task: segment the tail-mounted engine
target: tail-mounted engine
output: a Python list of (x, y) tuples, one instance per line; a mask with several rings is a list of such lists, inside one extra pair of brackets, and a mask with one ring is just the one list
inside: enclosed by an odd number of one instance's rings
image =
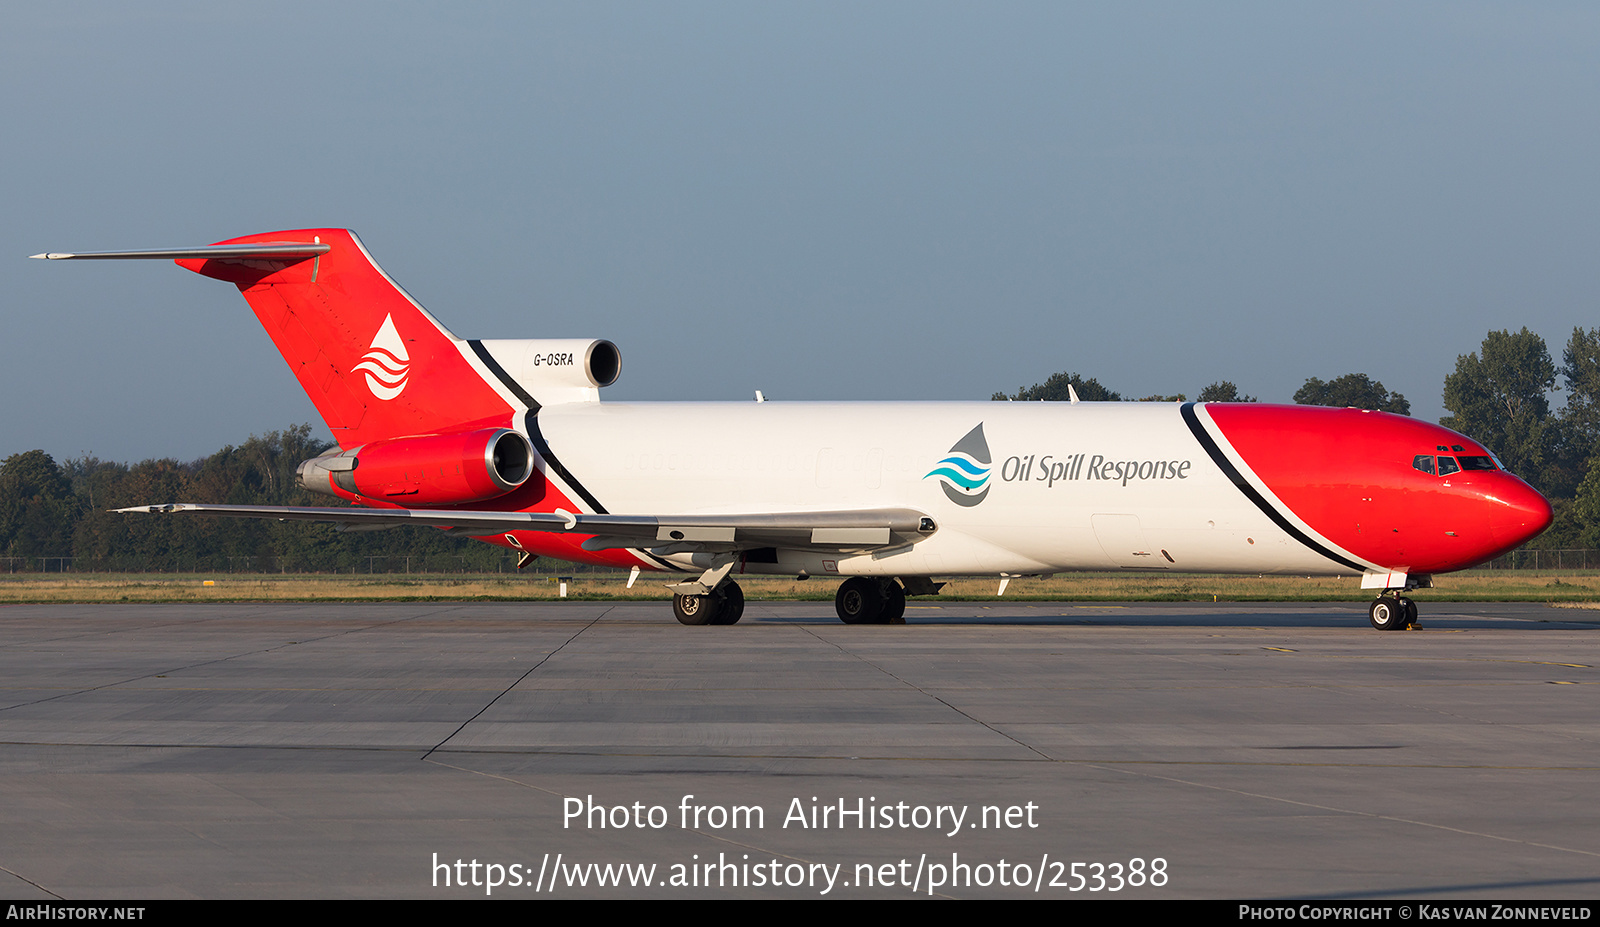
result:
[(468, 432), (389, 439), (301, 462), (296, 481), (305, 489), (354, 501), (377, 500), (413, 507), (479, 502), (501, 496), (524, 484), (534, 471), (534, 452), (526, 436), (502, 427)]
[(598, 389), (615, 383), (620, 373), (620, 352), (612, 342), (605, 340), (575, 339), (534, 339), (530, 340), (485, 340), (472, 343), (487, 353), (504, 372), (543, 405), (571, 402), (598, 401)]

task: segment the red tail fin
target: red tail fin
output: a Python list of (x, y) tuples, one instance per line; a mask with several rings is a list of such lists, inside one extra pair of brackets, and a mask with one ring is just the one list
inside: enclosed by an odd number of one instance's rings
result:
[(321, 242), (330, 248), (316, 257), (258, 258), (183, 258), (176, 263), (198, 273), (236, 284), (339, 443), (346, 448), (385, 438), (459, 430), (468, 425), (507, 423), (514, 409), (468, 358), (472, 351), (415, 302), (378, 267), (352, 231), (335, 229), (312, 229), (252, 235), (217, 244)]

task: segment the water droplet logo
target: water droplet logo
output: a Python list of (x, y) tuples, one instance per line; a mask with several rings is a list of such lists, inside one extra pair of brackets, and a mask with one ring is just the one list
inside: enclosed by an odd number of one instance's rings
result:
[(376, 398), (387, 401), (398, 397), (405, 388), (409, 371), (409, 357), (403, 342), (400, 338), (392, 320), (392, 315), (388, 315), (372, 341), (370, 349), (353, 371), (365, 371), (367, 385)]
[(945, 494), (952, 502), (965, 507), (975, 506), (986, 498), (989, 488), (992, 458), (980, 423), (950, 449), (949, 455), (940, 461), (923, 479), (937, 477)]

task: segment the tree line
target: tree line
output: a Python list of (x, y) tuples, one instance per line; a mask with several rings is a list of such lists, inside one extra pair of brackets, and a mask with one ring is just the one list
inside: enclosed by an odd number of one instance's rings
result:
[[(329, 525), (254, 519), (132, 517), (110, 513), (113, 508), (168, 501), (321, 506), (340, 503), (296, 487), (295, 467), (331, 447), (302, 425), (262, 435), (188, 463), (166, 458), (125, 465), (87, 456), (58, 463), (41, 449), (19, 453), (0, 461), (0, 553), (12, 568), (39, 569), (38, 558), (74, 558), (78, 568), (116, 571), (269, 570), (323, 572), (382, 569), (408, 556), (415, 568), (505, 569), (506, 551), (423, 527), (342, 534)], [(1444, 425), (1478, 439), (1497, 455), (1504, 465), (1546, 495), (1555, 507), (1556, 524), (1530, 546), (1547, 548), (1600, 547), (1600, 329), (1575, 329), (1557, 365), (1541, 337), (1526, 330), (1489, 332), (1479, 351), (1461, 356), (1443, 384)], [(1410, 402), (1365, 374), (1352, 372), (1326, 382), (1313, 376), (1292, 396), (1295, 403), (1372, 409), (1410, 415)], [(1069, 383), (1083, 401), (1121, 401), (1124, 397), (1093, 378), (1065, 371), (1014, 393), (994, 393), (993, 400), (1068, 401)], [(1217, 381), (1198, 391), (1197, 401), (1256, 402), (1230, 381)], [(1552, 411), (1548, 396), (1559, 380), (1567, 395), (1564, 405)], [(1181, 394), (1146, 396), (1134, 401), (1187, 401)]]
[[(1294, 395), (1293, 402), (1300, 404), (1366, 408), (1410, 415), (1410, 404), (1400, 393), (1390, 393), (1379, 383), (1370, 379), (1366, 374), (1348, 374), (1328, 382), (1312, 377)], [(1095, 378), (1084, 378), (1076, 373), (1061, 372), (1053, 375), (1043, 383), (1021, 388), (1014, 394), (997, 392), (990, 398), (997, 401), (1070, 401), (1069, 383), (1081, 401), (1124, 401), (1123, 395), (1105, 387)], [(1243, 394), (1232, 381), (1217, 381), (1201, 389), (1195, 399), (1201, 402), (1259, 402), (1256, 397)], [(1149, 402), (1188, 402), (1187, 394), (1172, 395), (1149, 395), (1132, 401)]]
[(0, 565), (0, 571), (54, 569), (51, 559), (71, 557), (75, 569), (121, 572), (260, 571), (331, 572), (463, 569), (475, 572), (509, 569), (509, 554), (503, 549), (422, 527), (342, 534), (330, 525), (260, 519), (135, 516), (112, 513), (118, 507), (179, 501), (259, 505), (337, 506), (344, 503), (297, 488), (294, 476), (298, 463), (328, 450), (332, 444), (315, 438), (309, 424), (250, 438), (192, 463), (163, 458), (125, 465), (88, 456), (58, 463), (41, 449), (20, 453), (0, 461), (0, 556), (17, 558)]

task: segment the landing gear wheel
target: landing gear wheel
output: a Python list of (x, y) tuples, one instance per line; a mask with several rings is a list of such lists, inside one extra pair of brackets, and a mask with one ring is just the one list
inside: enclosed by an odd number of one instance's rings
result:
[(887, 603), (875, 579), (864, 577), (852, 577), (841, 585), (836, 595), (835, 605), (838, 616), (845, 624), (867, 624), (880, 623)]
[(1399, 598), (1385, 595), (1377, 598), (1369, 605), (1369, 619), (1372, 626), (1379, 630), (1402, 630), (1407, 626), (1406, 619), (1407, 610)]
[(1415, 624), (1418, 618), (1418, 608), (1414, 601), (1406, 597), (1402, 597), (1398, 600), (1402, 604), (1403, 612), (1402, 617), (1406, 628), (1409, 628)]
[(673, 598), (674, 615), (681, 624), (694, 626), (705, 625), (714, 623), (719, 604), (712, 595), (688, 595), (676, 594)]
[(890, 624), (904, 624), (904, 615), (906, 607), (906, 596), (904, 590), (897, 581), (891, 579), (886, 582), (883, 588), (885, 599), (884, 609), (880, 619), (881, 623)]
[(741, 587), (735, 582), (727, 581), (714, 592), (713, 597), (719, 597), (723, 600), (717, 613), (710, 623), (714, 625), (732, 625), (737, 623), (742, 616), (745, 602)]
[(701, 595), (674, 595), (673, 604), (675, 616), (680, 623), (693, 626), (708, 625), (731, 625), (739, 621), (744, 608), (744, 596), (738, 584), (730, 581), (724, 583), (713, 593)]

